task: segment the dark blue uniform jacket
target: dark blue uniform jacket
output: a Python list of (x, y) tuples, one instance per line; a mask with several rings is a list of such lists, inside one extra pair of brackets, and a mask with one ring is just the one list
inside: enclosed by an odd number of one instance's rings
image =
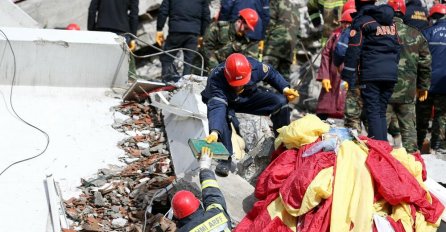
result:
[(224, 197), (218, 185), (213, 171), (206, 169), (200, 170), (200, 179), (202, 191), (202, 196), (204, 209), (201, 208), (191, 215), (179, 221), (178, 225), (178, 232), (186, 232), (219, 231), (230, 232), (231, 226), (231, 221), (229, 216), (226, 211), (227, 208)]
[(356, 75), (359, 75), (360, 82), (375, 81), (397, 81), (397, 65), (399, 61), (399, 55), (400, 45), (398, 39), (396, 26), (393, 21), (394, 11), (390, 6), (386, 5), (375, 6), (373, 5), (368, 5), (361, 8), (353, 21), (350, 33), (349, 45), (345, 57), (344, 69), (341, 74), (343, 79), (353, 86), (356, 79)]
[(428, 13), (426, 8), (422, 6), (422, 4), (420, 0), (409, 0), (406, 5), (406, 14), (405, 14), (403, 19), (405, 24), (409, 25), (416, 28), (420, 31), (421, 31), (425, 29), (429, 26), (428, 17), (427, 19)]
[(250, 8), (256, 11), (259, 15), (259, 19), (257, 24), (253, 32), (248, 32), (247, 35), (249, 39), (256, 40), (261, 40), (265, 38), (266, 29), (269, 23), (270, 19), (269, 4), (269, 0), (222, 0), (221, 5), (220, 14), (218, 20), (221, 21), (232, 21), (236, 20), (239, 16), (239, 11), (246, 8)]
[(279, 73), (269, 65), (262, 63), (248, 56), (248, 61), (250, 62), (252, 69), (251, 79), (245, 87), (245, 90), (238, 96), (228, 83), (224, 75), (224, 71), (225, 63), (223, 62), (213, 69), (207, 81), (206, 89), (201, 93), (203, 102), (207, 104), (208, 109), (209, 131), (216, 130), (221, 134), (227, 126), (227, 122), (226, 120), (228, 113), (228, 108), (230, 108), (232, 104), (237, 104), (239, 96), (248, 96), (257, 90), (257, 83), (264, 81), (269, 84), (282, 94), (284, 88), (289, 86), (289, 83), (284, 79), (280, 73)]
[(429, 92), (439, 94), (446, 94), (446, 67), (445, 63), (446, 53), (446, 19), (443, 18), (439, 20), (432, 26), (423, 31), (423, 33), (426, 38), (428, 42), (430, 51), (432, 56), (432, 73), (431, 86)]

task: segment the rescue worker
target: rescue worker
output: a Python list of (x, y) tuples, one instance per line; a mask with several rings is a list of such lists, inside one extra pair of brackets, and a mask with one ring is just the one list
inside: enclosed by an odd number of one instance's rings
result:
[(344, 83), (341, 79), (339, 70), (334, 61), (334, 52), (342, 31), (349, 27), (352, 21), (351, 13), (356, 12), (354, 9), (348, 9), (342, 14), (341, 21), (341, 27), (334, 30), (322, 52), (321, 63), (318, 73), (317, 80), (322, 82), (322, 87), (318, 101), (316, 112), (317, 116), (323, 120), (327, 119), (328, 117), (333, 118), (343, 118), (346, 93), (346, 88), (344, 87)]
[(239, 11), (239, 17), (234, 21), (218, 21), (211, 23), (204, 37), (203, 46), (204, 57), (206, 60), (205, 65), (208, 72), (226, 59), (231, 53), (243, 53), (249, 56), (256, 57), (258, 54), (257, 42), (251, 40), (247, 37), (246, 32), (254, 30), (254, 29), (259, 19), (257, 12), (249, 8)]
[(239, 14), (239, 11), (246, 8), (254, 9), (259, 15), (259, 19), (253, 31), (249, 31), (246, 36), (253, 41), (260, 41), (265, 39), (266, 29), (269, 23), (270, 19), (269, 4), (269, 0), (221, 0), (221, 6), (218, 18), (219, 21), (233, 21), (237, 19)]
[[(169, 0), (163, 0), (157, 19), (156, 31), (156, 41), (159, 46), (164, 45), (163, 49), (166, 51), (179, 48), (184, 48), (196, 51), (198, 45), (211, 21), (210, 17), (209, 0), (181, 0), (177, 1)], [(164, 82), (174, 81), (175, 83), (180, 78), (173, 64), (174, 58), (165, 54), (160, 56), (160, 60), (162, 65), (162, 77)], [(192, 64), (195, 54), (191, 51), (183, 50), (184, 62)], [(164, 39), (163, 28), (167, 19), (169, 17), (169, 33), (164, 44)], [(184, 64), (182, 76), (191, 74), (191, 66)], [(179, 52), (177, 51), (168, 53), (174, 56)]]
[[(282, 75), (269, 65), (260, 62), (253, 58), (245, 56), (239, 53), (233, 53), (225, 61), (214, 68), (207, 81), (206, 87), (202, 93), (202, 101), (207, 104), (210, 135), (205, 139), (209, 143), (221, 141), (232, 156), (233, 150), (231, 140), (231, 122), (237, 131), (240, 126), (235, 114), (236, 112), (250, 114), (267, 116), (269, 115), (273, 123), (273, 132), (277, 135), (277, 129), (290, 123), (290, 109), (288, 105), (288, 101), (294, 101), (299, 95), (297, 91), (289, 87), (289, 83), (282, 77)], [(216, 169), (216, 173), (227, 177), (231, 163), (231, 158), (227, 161), (219, 161)], [(257, 88), (257, 83), (263, 81), (275, 88), (279, 93), (272, 92)]]
[(393, 21), (394, 11), (390, 6), (386, 5), (374, 6), (375, 0), (357, 0), (355, 3), (358, 12), (353, 21), (350, 33), (349, 45), (345, 57), (344, 68), (341, 75), (343, 80), (347, 81), (349, 88), (354, 88), (357, 74), (359, 77), (359, 85), (366, 115), (368, 123), (368, 136), (375, 139), (387, 141), (387, 133), (386, 112), (387, 104), (392, 94), (394, 86), (397, 80), (397, 76), (400, 46), (397, 37), (395, 25)]
[(416, 28), (409, 26), (403, 23), (404, 14), (406, 13), (406, 6), (404, 0), (389, 0), (387, 4), (391, 6), (395, 12), (394, 20), (396, 25), (398, 35), (402, 43), (398, 68), (398, 80), (388, 105), (387, 110), (387, 125), (390, 125), (392, 113), (396, 113), (401, 134), (402, 144), (406, 151), (412, 153), (418, 151), (416, 129), (416, 116), (415, 103), (417, 96), (419, 101), (424, 101), (427, 97), (430, 82), (431, 70), (431, 57), (426, 39)]
[(446, 6), (442, 4), (435, 4), (430, 10), (429, 17), (436, 21), (432, 26), (423, 31), (423, 34), (428, 42), (430, 51), (432, 56), (432, 71), (431, 84), (428, 97), (425, 102), (417, 102), (417, 133), (419, 146), (423, 142), (427, 132), (428, 124), (432, 110), (432, 105), (434, 108), (434, 117), (432, 125), (431, 144), (431, 148), (438, 154), (446, 154), (445, 134), (446, 126), (446, 67), (444, 64), (444, 57), (446, 57)]
[(178, 232), (201, 231), (222, 231), (227, 232), (231, 231), (231, 221), (227, 212), (227, 208), (225, 200), (216, 180), (215, 175), (210, 168), (211, 166), (212, 153), (209, 148), (203, 147), (199, 163), (200, 165), (200, 180), (202, 192), (203, 208), (201, 206), (200, 202), (191, 191), (182, 190), (177, 192), (172, 199), (172, 206), (174, 217), (180, 220), (177, 224)]
[(322, 14), (324, 23), (322, 27), (322, 46), (324, 46), (327, 40), (333, 31), (335, 29), (340, 26), (340, 19), (342, 15), (342, 8), (344, 4), (345, 0), (309, 0), (307, 3), (308, 12), (310, 16), (310, 20), (311, 20), (314, 27), (319, 27), (321, 23), (320, 14)]
[(290, 71), (290, 67), (294, 59), (294, 52), (298, 37), (299, 27), (299, 15), (297, 10), (290, 0), (270, 0), (270, 24), (267, 33), (263, 54), (263, 62), (271, 65), (283, 75), (287, 81), (289, 79)]
[(429, 27), (428, 14), (426, 7), (423, 6), (421, 1), (419, 0), (408, 0), (406, 4), (406, 12), (403, 19), (405, 24), (417, 28), (420, 32), (428, 27)]

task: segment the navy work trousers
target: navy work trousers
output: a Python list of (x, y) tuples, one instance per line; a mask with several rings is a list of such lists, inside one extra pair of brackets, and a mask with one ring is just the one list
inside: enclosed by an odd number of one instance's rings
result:
[(375, 81), (373, 82), (363, 82), (360, 86), (364, 109), (368, 122), (368, 137), (379, 140), (387, 141), (387, 130), (386, 115), (387, 105), (390, 98), (393, 92), (395, 82), (389, 81)]
[(261, 89), (256, 89), (255, 91), (251, 91), (248, 93), (242, 93), (235, 102), (229, 102), (228, 109), (227, 125), (221, 133), (221, 140), (222, 142), (228, 150), (231, 155), (233, 151), (231, 140), (232, 128), (231, 130), (230, 123), (232, 122), (237, 130), (239, 125), (235, 113), (242, 113), (265, 116), (269, 115), (273, 123), (273, 130), (276, 137), (278, 133), (276, 130), (290, 123), (290, 110), (287, 99), (284, 95)]

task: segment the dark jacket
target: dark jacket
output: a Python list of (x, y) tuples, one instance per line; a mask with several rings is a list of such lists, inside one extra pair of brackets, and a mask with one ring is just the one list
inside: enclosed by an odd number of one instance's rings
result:
[(261, 40), (265, 38), (266, 29), (269, 23), (270, 19), (269, 4), (269, 0), (221, 0), (221, 6), (220, 13), (218, 19), (220, 21), (232, 21), (236, 20), (239, 16), (239, 11), (246, 8), (250, 8), (256, 11), (259, 15), (259, 19), (254, 31), (246, 33), (249, 39), (256, 40)]
[(428, 13), (426, 8), (422, 6), (422, 4), (420, 0), (409, 0), (406, 5), (406, 13), (404, 17), (404, 23), (411, 26), (416, 28), (420, 31), (421, 31), (425, 29), (429, 26), (429, 22), (427, 17)]
[(177, 227), (179, 228), (178, 232), (201, 231), (230, 231), (231, 227), (231, 221), (227, 211), (225, 200), (216, 180), (215, 175), (212, 170), (206, 169), (200, 170), (200, 180), (202, 191), (202, 201), (204, 208), (198, 210), (191, 215), (179, 221)]
[(444, 60), (446, 56), (446, 36), (445, 38), (446, 30), (446, 19), (444, 18), (438, 20), (435, 24), (423, 31), (423, 34), (428, 42), (432, 58), (432, 67), (431, 86), (429, 92), (439, 94), (446, 94), (446, 66)]
[(400, 45), (398, 39), (395, 23), (393, 21), (394, 11), (390, 6), (386, 5), (375, 6), (373, 5), (367, 5), (359, 9), (358, 13), (353, 20), (352, 27), (350, 34), (349, 46), (346, 53), (343, 72), (342, 70), (342, 79), (348, 82), (351, 87), (354, 86), (354, 80), (356, 80), (356, 75), (359, 74), (359, 82), (376, 81), (388, 81), (397, 82), (397, 77)]
[(175, 32), (178, 33), (190, 33), (200, 35), (204, 35), (205, 32), (210, 22), (210, 15), (209, 4), (208, 0), (163, 0), (163, 1), (159, 9), (159, 12), (157, 20), (157, 31), (162, 31), (162, 30), (168, 17), (169, 19), (168, 25), (169, 27), (169, 33)]
[[(207, 104), (208, 111), (209, 129), (210, 131), (215, 130), (222, 133), (227, 125), (226, 119), (228, 114), (228, 108), (237, 103), (239, 95), (237, 95), (228, 83), (224, 75), (224, 71), (225, 63), (223, 62), (213, 69), (207, 81), (206, 89), (201, 93), (203, 102)], [(252, 69), (251, 79), (245, 87), (243, 93), (239, 94), (242, 96), (249, 96), (257, 90), (257, 83), (264, 81), (269, 84), (279, 92), (282, 93), (283, 89), (289, 86), (289, 84), (283, 77), (283, 76), (269, 65), (260, 62), (248, 56), (248, 61), (250, 62)]]
[(89, 7), (88, 20), (88, 30), (107, 31), (118, 33), (124, 33), (129, 32), (135, 35), (137, 30), (138, 24), (138, 10), (139, 0), (92, 0)]

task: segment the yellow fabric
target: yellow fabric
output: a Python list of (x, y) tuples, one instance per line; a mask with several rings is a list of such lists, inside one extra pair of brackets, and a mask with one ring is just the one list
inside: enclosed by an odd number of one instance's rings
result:
[(282, 196), (280, 196), (282, 203), (289, 214), (296, 217), (302, 215), (306, 213), (312, 209), (320, 203), (322, 199), (326, 199), (330, 197), (332, 193), (333, 168), (333, 167), (322, 169), (313, 180), (308, 187), (302, 200), (301, 207), (300, 209), (296, 209), (286, 204), (283, 200)]
[(439, 218), (435, 225), (427, 222), (426, 223), (425, 218), (423, 214), (419, 212), (416, 212), (416, 218), (415, 231), (418, 232), (436, 232), (439, 226), (441, 221), (441, 217), (439, 217)]
[(275, 147), (276, 149), (283, 143), (287, 149), (299, 148), (303, 145), (311, 143), (315, 141), (323, 134), (328, 132), (330, 127), (329, 125), (323, 122), (316, 116), (311, 114), (308, 114), (302, 118), (292, 122), (287, 126), (282, 127), (277, 130), (279, 134), (275, 141)]
[(380, 216), (385, 217), (391, 214), (391, 205), (383, 199), (380, 200), (374, 203), (374, 205), (373, 205), (375, 213), (379, 215)]
[(298, 218), (294, 217), (288, 213), (281, 201), (280, 197), (278, 197), (278, 198), (269, 204), (267, 208), (269, 214), (272, 221), (275, 217), (276, 217), (280, 218), (284, 224), (288, 227), (293, 231), (296, 231), (297, 219)]
[[(349, 231), (358, 232), (371, 231), (373, 213), (374, 209), (373, 205), (374, 193), (373, 185), (371, 176), (365, 164), (367, 153), (357, 145), (351, 141), (344, 141), (339, 148), (336, 165), (336, 170), (333, 195), (332, 211), (331, 216), (330, 231)], [(351, 223), (354, 227), (350, 231)]]

